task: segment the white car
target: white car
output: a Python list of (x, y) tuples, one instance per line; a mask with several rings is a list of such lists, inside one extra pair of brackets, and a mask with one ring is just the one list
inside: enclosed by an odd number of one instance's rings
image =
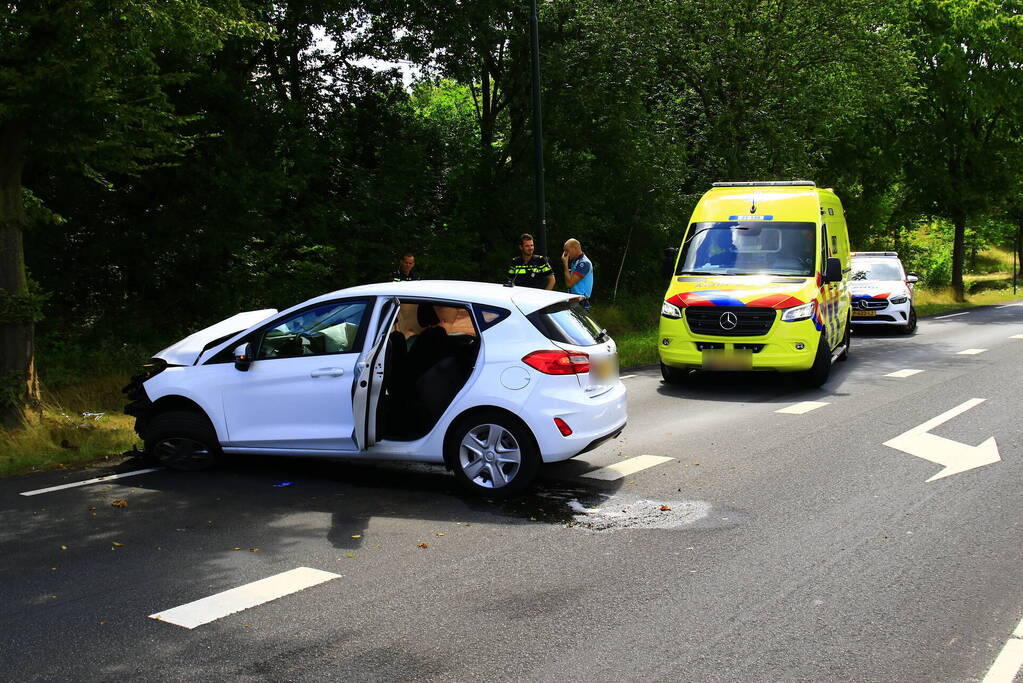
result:
[(446, 464), (464, 487), (492, 496), (513, 495), (527, 486), (542, 463), (566, 460), (618, 435), (626, 424), (626, 389), (619, 379), (616, 343), (592, 320), (575, 295), (492, 284), (452, 281), (420, 281), (367, 285), (332, 292), (279, 312), (272, 309), (242, 313), (195, 333), (159, 353), (125, 390), (133, 401), (124, 411), (134, 416), (148, 456), (172, 468), (190, 470), (212, 466), (221, 453), (268, 454), (419, 461)]
[(896, 251), (880, 252), (852, 252), (851, 273), (849, 282), (852, 310), (851, 323), (858, 325), (871, 325), (894, 326), (909, 335), (916, 331), (917, 317), (913, 302), (913, 287), (919, 278), (915, 273), (906, 273)]

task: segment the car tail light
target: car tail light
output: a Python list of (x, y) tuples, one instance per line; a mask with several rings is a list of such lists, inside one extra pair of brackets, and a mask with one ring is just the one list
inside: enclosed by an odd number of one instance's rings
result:
[(559, 350), (547, 350), (543, 351), (535, 351), (525, 356), (522, 361), (531, 367), (543, 373), (553, 375), (564, 375), (588, 373), (590, 368), (589, 355), (583, 352), (570, 352)]
[(573, 432), (570, 426), (563, 420), (561, 418), (555, 417), (554, 422), (563, 436), (566, 437), (570, 436)]

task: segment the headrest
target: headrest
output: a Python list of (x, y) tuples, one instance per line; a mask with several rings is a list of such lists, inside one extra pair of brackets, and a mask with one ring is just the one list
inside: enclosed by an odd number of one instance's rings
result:
[(417, 321), (420, 327), (429, 327), (437, 324), (440, 322), (433, 305), (425, 304), (419, 304), (417, 310)]

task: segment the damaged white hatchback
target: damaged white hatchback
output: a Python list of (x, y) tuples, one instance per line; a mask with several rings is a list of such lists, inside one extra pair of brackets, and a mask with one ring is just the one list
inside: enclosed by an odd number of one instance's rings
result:
[(569, 459), (620, 433), (626, 422), (626, 389), (619, 379), (616, 344), (570, 294), (490, 284), (453, 281), (419, 281), (360, 286), (316, 297), (280, 313), (273, 309), (242, 313), (195, 333), (158, 353), (125, 390), (132, 402), (124, 411), (134, 417), (148, 457), (174, 469), (195, 470), (213, 466), (222, 453), (265, 454), (421, 461), (446, 464), (465, 488), (492, 496), (513, 495), (528, 486), (542, 463)]

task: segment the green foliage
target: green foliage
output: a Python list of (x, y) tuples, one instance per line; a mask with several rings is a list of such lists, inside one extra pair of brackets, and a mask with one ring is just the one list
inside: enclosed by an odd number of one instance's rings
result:
[[(1, 120), (29, 122), (27, 265), (50, 294), (39, 329), (41, 374), (45, 382), (65, 385), (107, 357), (111, 371), (239, 310), (286, 306), (326, 291), (387, 278), (401, 252), (412, 249), (424, 277), (498, 281), (514, 251), (515, 238), (534, 224), (527, 3), (489, 0), (439, 4), (414, 0), (295, 4), (94, 3), (88, 0), (73, 23), (70, 6), (0, 9), (7, 42), (0, 45)], [(555, 0), (539, 4), (549, 253), (556, 267), (562, 241), (575, 236), (595, 263), (597, 319), (622, 335), (650, 335), (665, 283), (660, 271), (662, 250), (677, 243), (697, 199), (713, 181), (808, 177), (842, 196), (856, 248), (895, 248), (931, 288), (950, 282), (955, 213), (967, 212), (965, 269), (986, 267), (968, 254), (1008, 244), (1017, 219), (1005, 219), (1020, 197), (1020, 72), (1020, 14), (1017, 0), (920, 0), (780, 3), (762, 0), (734, 4), (695, 0)], [(424, 70), (409, 88), (398, 71), (367, 68), (364, 57), (403, 60)], [(316, 41), (320, 29), (335, 43), (332, 49)]]

